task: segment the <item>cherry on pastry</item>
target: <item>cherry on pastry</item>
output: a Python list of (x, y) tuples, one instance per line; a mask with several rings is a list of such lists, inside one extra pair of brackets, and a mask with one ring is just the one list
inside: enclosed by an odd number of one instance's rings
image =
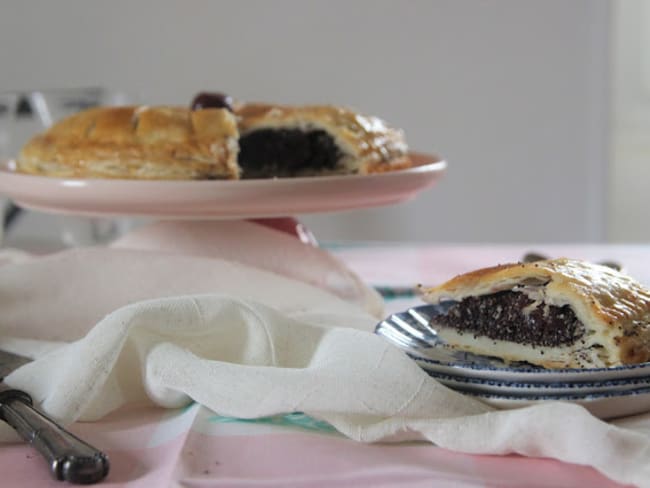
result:
[(199, 110), (207, 108), (224, 108), (232, 112), (233, 112), (232, 104), (233, 102), (232, 97), (222, 93), (214, 92), (201, 92), (195, 96), (192, 102), (191, 107), (192, 110)]

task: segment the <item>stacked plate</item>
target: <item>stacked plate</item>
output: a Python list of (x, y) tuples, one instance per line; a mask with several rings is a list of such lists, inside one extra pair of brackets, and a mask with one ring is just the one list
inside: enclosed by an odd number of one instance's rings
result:
[(499, 359), (453, 350), (446, 346), (430, 325), (431, 319), (437, 315), (445, 312), (444, 306), (425, 305), (394, 314), (377, 325), (375, 332), (401, 348), (430, 375), (450, 388), (475, 397), (498, 408), (515, 408), (541, 402), (564, 401), (581, 404), (599, 418), (610, 418), (641, 413), (650, 411), (650, 363), (609, 368), (585, 369), (546, 369), (525, 363), (505, 363)]

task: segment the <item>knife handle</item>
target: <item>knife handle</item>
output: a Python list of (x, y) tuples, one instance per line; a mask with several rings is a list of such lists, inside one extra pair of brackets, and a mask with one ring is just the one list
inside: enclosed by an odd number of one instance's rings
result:
[(26, 393), (19, 390), (8, 390), (0, 393), (0, 417), (12, 426), (24, 440), (31, 444), (47, 461), (54, 477), (58, 480), (78, 484), (90, 484), (98, 482), (105, 478), (109, 470), (108, 456), (75, 436), (33, 407), (31, 397)]

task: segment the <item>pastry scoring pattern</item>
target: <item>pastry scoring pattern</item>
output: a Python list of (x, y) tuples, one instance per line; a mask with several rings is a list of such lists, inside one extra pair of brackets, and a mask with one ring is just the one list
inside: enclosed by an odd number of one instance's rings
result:
[(237, 141), (238, 133), (235, 117), (226, 109), (208, 109), (196, 111), (181, 107), (164, 107), (131, 106), (94, 108), (73, 115), (57, 123), (46, 132), (35, 137), (24, 146), (16, 163), (20, 171), (33, 174), (60, 177), (82, 177), (144, 179), (235, 179), (239, 177), (239, 169), (236, 160), (238, 149)]

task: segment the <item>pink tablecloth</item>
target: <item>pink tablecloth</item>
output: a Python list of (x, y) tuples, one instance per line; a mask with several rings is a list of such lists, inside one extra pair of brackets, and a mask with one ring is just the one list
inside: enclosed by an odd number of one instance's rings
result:
[[(104, 486), (239, 486), (318, 487), (324, 486), (351, 487), (431, 487), (485, 487), (508, 486), (564, 487), (574, 486), (604, 487), (619, 486), (592, 469), (545, 459), (535, 459), (512, 456), (475, 456), (455, 453), (424, 443), (366, 445), (347, 440), (329, 426), (297, 413), (271, 418), (246, 421), (221, 417), (196, 404), (182, 410), (169, 410), (146, 407), (115, 413), (99, 423), (79, 423), (71, 426), (71, 430), (106, 451), (111, 458), (112, 470)], [(408, 286), (420, 282), (434, 284), (458, 273), (482, 266), (519, 259), (525, 251), (533, 250), (550, 254), (595, 260), (614, 259), (623, 263), (628, 273), (650, 285), (650, 246), (522, 246), (338, 246), (331, 250), (370, 283), (381, 286)], [(25, 444), (0, 446), (1, 487), (62, 486), (50, 479), (41, 458)], [(391, 299), (387, 304), (388, 310), (397, 310), (414, 303), (414, 297)]]

